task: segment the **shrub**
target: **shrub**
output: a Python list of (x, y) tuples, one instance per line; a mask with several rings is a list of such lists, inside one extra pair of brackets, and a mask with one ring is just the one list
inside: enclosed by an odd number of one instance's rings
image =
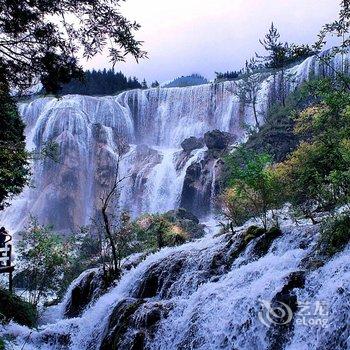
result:
[[(233, 222), (240, 221), (243, 213), (247, 210), (249, 217), (259, 217), (265, 229), (268, 227), (268, 211), (277, 209), (282, 203), (283, 199), (281, 195), (282, 191), (280, 179), (277, 176), (271, 165), (272, 159), (267, 153), (257, 154), (242, 147), (240, 147), (233, 153), (226, 157), (226, 162), (229, 173), (228, 183), (229, 187), (233, 192), (235, 198), (231, 203), (235, 210), (231, 213), (229, 217)], [(239, 220), (235, 217), (238, 213)]]
[(321, 232), (320, 247), (322, 252), (328, 256), (332, 256), (343, 249), (349, 243), (350, 239), (350, 216), (347, 214), (342, 214), (328, 219), (322, 224), (321, 228)]
[[(32, 327), (36, 326), (38, 314), (35, 306), (23, 300), (19, 297), (5, 290), (0, 289), (0, 312), (1, 316), (5, 322), (12, 320), (20, 324), (25, 326)], [(1, 342), (0, 344), (0, 350), (1, 348)]]

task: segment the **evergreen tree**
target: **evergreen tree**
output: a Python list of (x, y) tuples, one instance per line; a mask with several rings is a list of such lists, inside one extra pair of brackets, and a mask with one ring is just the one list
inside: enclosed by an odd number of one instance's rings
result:
[(99, 71), (93, 70), (84, 72), (82, 79), (75, 79), (68, 83), (63, 86), (60, 92), (61, 95), (72, 94), (90, 95), (94, 96), (103, 95), (112, 95), (128, 90), (132, 89), (141, 88), (141, 84), (138, 82), (137, 78), (128, 78), (121, 72), (116, 72), (112, 69), (108, 70), (104, 69), (105, 70)]
[[(265, 36), (263, 40), (259, 40), (261, 44), (267, 52), (267, 56), (257, 56), (265, 65), (265, 67), (273, 69), (273, 73), (275, 82), (274, 87), (273, 97), (279, 99), (283, 106), (285, 105), (286, 91), (286, 85), (287, 81), (285, 72), (288, 61), (288, 58), (290, 54), (290, 50), (289, 46), (287, 42), (283, 43), (280, 40), (280, 35), (277, 29), (274, 25), (274, 23), (272, 23), (268, 33)], [(278, 86), (276, 86), (276, 76), (279, 71), (280, 75), (280, 81), (278, 82)]]
[(160, 86), (160, 85), (158, 81), (156, 81), (152, 83), (151, 86), (153, 88), (161, 87)]
[(144, 89), (148, 89), (148, 86), (146, 80), (144, 79), (141, 84), (141, 88)]
[(230, 91), (240, 99), (243, 103), (252, 107), (255, 123), (256, 128), (259, 129), (260, 125), (259, 120), (259, 112), (257, 109), (258, 96), (261, 86), (263, 82), (267, 75), (259, 71), (259, 67), (255, 59), (253, 58), (248, 62), (247, 60), (245, 69), (242, 74), (241, 79), (235, 83), (235, 88)]
[(4, 209), (10, 199), (14, 196), (20, 193), (23, 187), (27, 182), (29, 174), (28, 154), (25, 149), (24, 129), (24, 125), (17, 111), (16, 105), (10, 95), (6, 82), (0, 82), (0, 210)]

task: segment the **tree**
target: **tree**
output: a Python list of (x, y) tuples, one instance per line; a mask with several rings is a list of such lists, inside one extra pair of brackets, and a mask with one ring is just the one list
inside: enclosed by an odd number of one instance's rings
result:
[[(281, 102), (283, 106), (285, 105), (286, 91), (286, 81), (285, 70), (288, 62), (288, 58), (290, 53), (290, 49), (288, 43), (283, 43), (279, 41), (280, 35), (277, 29), (274, 25), (274, 23), (272, 23), (268, 33), (265, 35), (264, 39), (260, 40), (261, 44), (268, 53), (266, 56), (258, 56), (258, 58), (262, 60), (267, 68), (273, 69), (273, 73), (275, 82), (276, 83), (277, 72), (280, 72), (280, 80), (279, 85), (275, 90), (274, 95), (280, 98)], [(278, 94), (276, 90), (280, 91)]]
[(148, 89), (148, 86), (146, 80), (144, 79), (141, 84), (141, 88), (144, 89)]
[[(268, 225), (268, 211), (272, 211), (280, 206), (282, 202), (281, 189), (279, 180), (271, 168), (272, 159), (267, 153), (257, 154), (242, 147), (240, 147), (232, 154), (227, 157), (226, 162), (229, 174), (228, 181), (228, 188), (232, 190), (226, 193), (232, 198), (227, 197), (228, 202), (230, 202), (234, 205), (233, 210), (229, 214), (234, 222), (242, 222), (243, 219), (256, 216), (260, 218), (265, 230)], [(244, 209), (247, 213), (247, 216), (244, 216)], [(234, 201), (238, 201), (238, 208)]]
[(141, 88), (141, 84), (136, 80), (131, 79), (133, 78), (128, 78), (121, 72), (116, 72), (112, 69), (104, 71), (98, 70), (100, 71), (91, 70), (93, 71), (85, 71), (83, 75), (83, 82), (78, 79), (74, 79), (68, 83), (63, 85), (60, 91), (60, 95), (72, 94), (93, 95), (112, 95), (128, 90), (137, 88)]
[(215, 77), (215, 82), (219, 82), (226, 81), (235, 80), (239, 78), (241, 73), (241, 71), (228, 71), (224, 73), (219, 72), (215, 72), (216, 78)]
[(11, 88), (25, 89), (40, 81), (47, 92), (56, 92), (61, 84), (82, 75), (78, 60), (78, 54), (82, 51), (84, 57), (88, 59), (100, 52), (108, 45), (110, 59), (113, 65), (119, 61), (124, 61), (127, 54), (134, 56), (137, 60), (146, 56), (145, 52), (141, 50), (141, 42), (136, 40), (133, 33), (141, 27), (136, 23), (128, 21), (119, 11), (120, 0), (64, 0), (50, 1), (6, 0), (0, 3), (0, 64), (1, 80), (6, 80)]
[(343, 88), (339, 89), (342, 85), (331, 79), (327, 79), (313, 82), (309, 84), (310, 91), (315, 97), (318, 102), (299, 113), (296, 118), (294, 131), (297, 135), (301, 135), (304, 140), (295, 151), (291, 153), (287, 160), (277, 165), (275, 169), (277, 175), (284, 184), (285, 192), (289, 201), (315, 222), (313, 218), (314, 212), (318, 210), (334, 210), (337, 206), (349, 204), (350, 198), (350, 188), (349, 184), (350, 178), (350, 115), (349, 111), (350, 101), (350, 94)]
[(245, 69), (240, 80), (235, 83), (235, 89), (228, 89), (240, 99), (243, 103), (251, 106), (252, 108), (255, 121), (255, 125), (258, 130), (260, 126), (259, 119), (259, 111), (257, 111), (258, 94), (261, 89), (261, 86), (266, 77), (266, 75), (260, 72), (259, 72), (257, 64), (254, 58), (248, 62), (247, 60)]
[(24, 129), (24, 125), (17, 111), (16, 105), (9, 93), (9, 90), (6, 81), (1, 81), (0, 84), (0, 210), (3, 210), (5, 206), (7, 206), (10, 199), (19, 194), (29, 178), (30, 173), (28, 160), (29, 156), (25, 149)]
[[(346, 64), (345, 55), (349, 51), (350, 41), (350, 0), (342, 0), (340, 3), (340, 7), (339, 18), (331, 23), (325, 24), (322, 28), (318, 36), (318, 39), (314, 45), (314, 49), (320, 51), (323, 49), (327, 42), (329, 36), (334, 37), (334, 36), (340, 39), (340, 43), (337, 45), (332, 44), (333, 48), (326, 53), (326, 54), (319, 56), (320, 60), (330, 68), (333, 72), (341, 81), (348, 90), (350, 90), (350, 84), (349, 77), (345, 74), (348, 69), (348, 64)], [(330, 60), (337, 54), (342, 54), (342, 63), (341, 72), (337, 71), (330, 63)]]
[(160, 87), (160, 85), (158, 81), (156, 81), (152, 83), (151, 86), (152, 88), (156, 88)]
[(131, 228), (130, 217), (126, 212), (122, 212), (119, 217), (117, 217), (118, 201), (121, 186), (123, 182), (128, 176), (122, 176), (120, 170), (120, 164), (125, 145), (121, 140), (117, 149), (116, 166), (111, 186), (101, 198), (101, 224), (97, 225), (97, 229), (99, 232), (102, 228), (106, 240), (102, 240), (102, 246), (106, 242), (107, 258), (112, 262), (110, 267), (106, 271), (106, 265), (104, 260), (104, 264), (105, 275), (111, 275), (112, 280), (120, 277), (120, 273), (121, 259), (126, 255), (128, 251), (127, 249), (132, 237), (132, 232)]
[(41, 226), (36, 219), (32, 218), (27, 229), (21, 233), (21, 240), (18, 245), (18, 257), (20, 262), (22, 271), (25, 271), (24, 277), (23, 286), (27, 291), (29, 295), (29, 302), (36, 306), (50, 292), (58, 292), (61, 278), (64, 271), (64, 267), (69, 259), (69, 250), (60, 237), (52, 232), (52, 227), (48, 226)]

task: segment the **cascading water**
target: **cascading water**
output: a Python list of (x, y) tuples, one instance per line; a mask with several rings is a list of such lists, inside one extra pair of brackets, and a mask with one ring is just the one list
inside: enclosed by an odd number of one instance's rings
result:
[[(189, 136), (202, 137), (205, 132), (216, 129), (231, 132), (238, 142), (246, 137), (244, 125), (255, 125), (251, 106), (244, 106), (232, 92), (235, 88), (234, 81), (183, 88), (157, 89), (128, 91), (113, 97), (66, 96), (61, 98), (41, 98), (20, 105), (20, 111), (26, 124), (27, 145), (29, 149), (40, 149), (48, 142), (56, 142), (60, 149), (59, 163), (47, 159), (34, 162), (32, 187), (25, 190), (1, 216), (1, 223), (14, 232), (23, 226), (29, 214), (36, 216), (42, 223), (53, 224), (57, 230), (71, 230), (88, 223), (98, 205), (97, 200), (106, 189), (113, 173), (116, 159), (115, 147), (121, 137), (132, 146), (124, 156), (122, 172), (130, 176), (123, 186), (120, 205), (131, 211), (134, 216), (147, 212), (163, 212), (178, 206), (186, 167), (197, 161), (198, 152), (192, 153), (192, 160), (186, 159), (186, 155), (180, 153), (179, 144)], [(313, 56), (302, 63), (290, 69), (288, 73), (294, 75), (287, 88), (291, 90), (311, 76), (331, 74), (331, 70), (323, 65)], [(265, 80), (259, 93), (257, 109), (262, 120), (269, 104), (270, 92), (275, 80), (271, 76)], [(342, 63), (342, 58), (338, 55), (331, 64), (338, 66)], [(176, 164), (183, 164), (180, 168)]]
[[(19, 348), (25, 343), (28, 350), (60, 350), (149, 349), (169, 350), (182, 349), (240, 349), (244, 350), (261, 349), (312, 349), (336, 350), (348, 349), (350, 333), (348, 326), (350, 319), (350, 272), (348, 264), (350, 253), (350, 246), (314, 271), (304, 263), (313, 254), (318, 235), (318, 227), (302, 221), (297, 227), (285, 219), (282, 227), (283, 235), (276, 238), (267, 248), (260, 244), (263, 238), (254, 240), (245, 247), (241, 246), (243, 230), (238, 229), (235, 237), (230, 234), (216, 235), (217, 230), (201, 239), (176, 248), (168, 248), (149, 256), (135, 268), (125, 273), (117, 285), (88, 306), (80, 317), (60, 319), (35, 331), (13, 324), (3, 327), (0, 334), (15, 336), (14, 345)], [(298, 320), (302, 309), (295, 310), (291, 322), (286, 325), (266, 323), (263, 304), (276, 302), (293, 303), (294, 298), (300, 303), (308, 303), (311, 307), (322, 301), (328, 306), (328, 314), (318, 315), (327, 321), (325, 325), (311, 323), (301, 324)], [(72, 284), (77, 285), (84, 275)], [(65, 299), (69, 299), (69, 292)]]

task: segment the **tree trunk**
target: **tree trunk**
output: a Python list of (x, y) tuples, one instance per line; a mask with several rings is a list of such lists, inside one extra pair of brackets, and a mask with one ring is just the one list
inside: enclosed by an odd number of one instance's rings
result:
[(109, 221), (108, 216), (106, 211), (107, 209), (104, 205), (102, 208), (102, 213), (105, 229), (107, 237), (110, 242), (112, 253), (113, 260), (114, 266), (114, 270), (115, 274), (117, 273), (118, 269), (118, 261), (116, 248), (114, 243)]

